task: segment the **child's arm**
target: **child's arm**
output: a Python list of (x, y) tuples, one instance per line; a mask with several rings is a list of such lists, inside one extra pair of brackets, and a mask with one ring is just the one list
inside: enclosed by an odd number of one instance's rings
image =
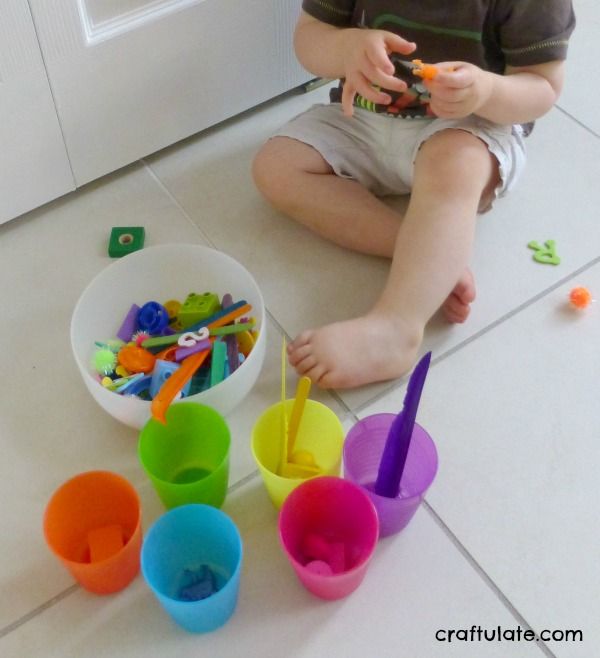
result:
[(342, 99), (342, 107), (346, 115), (352, 116), (352, 104), (356, 93), (375, 103), (388, 105), (391, 101), (389, 94), (378, 91), (375, 85), (391, 90), (402, 91), (406, 90), (406, 84), (394, 76), (394, 67), (388, 56), (392, 51), (408, 55), (415, 50), (415, 45), (388, 31), (353, 28), (340, 28), (320, 21), (303, 11), (295, 28), (294, 41), (295, 51), (299, 61), (309, 72), (324, 78), (345, 78)]
[(499, 124), (525, 123), (537, 119), (549, 111), (558, 98), (562, 89), (564, 77), (564, 61), (556, 61), (523, 67), (508, 67), (504, 76), (485, 71), (471, 64), (460, 62), (445, 63), (437, 66), (439, 71), (434, 80), (425, 83), (431, 93), (431, 108), (434, 114), (442, 118), (461, 118), (472, 113)]

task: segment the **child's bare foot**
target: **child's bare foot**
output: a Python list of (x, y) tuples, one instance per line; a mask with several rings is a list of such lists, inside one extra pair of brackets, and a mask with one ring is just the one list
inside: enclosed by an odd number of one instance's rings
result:
[(309, 376), (313, 382), (322, 388), (350, 388), (366, 384), (400, 377), (411, 368), (416, 358), (418, 348), (421, 342), (423, 329), (414, 331), (402, 320), (394, 317), (373, 313), (348, 321), (330, 324), (319, 329), (303, 331), (288, 347), (289, 362), (299, 374)]
[(474, 300), (476, 295), (474, 279), (470, 270), (466, 269), (455, 287), (442, 306), (442, 310), (447, 320), (452, 323), (464, 323), (470, 312), (470, 305)]

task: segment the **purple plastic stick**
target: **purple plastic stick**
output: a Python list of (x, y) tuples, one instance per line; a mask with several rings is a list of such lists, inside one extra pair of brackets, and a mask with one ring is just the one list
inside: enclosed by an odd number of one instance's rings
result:
[(129, 342), (137, 329), (137, 316), (140, 309), (139, 305), (133, 304), (127, 314), (117, 334), (117, 337), (125, 342)]
[(395, 418), (390, 428), (384, 448), (374, 488), (375, 494), (395, 499), (399, 494), (400, 484), (406, 461), (414, 427), (416, 415), (423, 387), (430, 363), (432, 352), (428, 352), (419, 362), (415, 368), (409, 380), (402, 410)]
[(181, 347), (175, 351), (175, 361), (179, 362), (185, 358), (197, 352), (206, 350), (211, 349), (211, 341), (208, 339), (196, 342), (193, 346), (187, 347)]

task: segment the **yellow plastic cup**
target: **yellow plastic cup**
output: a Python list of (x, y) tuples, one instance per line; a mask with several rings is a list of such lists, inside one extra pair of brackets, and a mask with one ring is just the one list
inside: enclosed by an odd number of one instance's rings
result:
[[(312, 454), (319, 471), (313, 477), (324, 475), (339, 476), (341, 468), (341, 459), (344, 436), (343, 426), (334, 412), (326, 406), (314, 400), (307, 399), (295, 443), (294, 452), (307, 452)], [(279, 509), (288, 495), (300, 484), (310, 478), (289, 478), (278, 475), (282, 454), (283, 445), (282, 430), (282, 404), (277, 403), (264, 411), (253, 426), (251, 446), (253, 456), (258, 466), (269, 496), (275, 507)], [(286, 402), (286, 413), (289, 419), (294, 400), (289, 398)]]

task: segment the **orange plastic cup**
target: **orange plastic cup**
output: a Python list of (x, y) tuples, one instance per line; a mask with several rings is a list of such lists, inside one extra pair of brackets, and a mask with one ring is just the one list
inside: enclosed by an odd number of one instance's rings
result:
[(51, 550), (85, 589), (96, 594), (107, 594), (119, 591), (128, 585), (139, 572), (142, 537), (140, 501), (137, 492), (127, 480), (117, 474), (106, 471), (91, 471), (77, 475), (60, 486), (52, 496), (46, 508), (43, 525), (46, 542)]

